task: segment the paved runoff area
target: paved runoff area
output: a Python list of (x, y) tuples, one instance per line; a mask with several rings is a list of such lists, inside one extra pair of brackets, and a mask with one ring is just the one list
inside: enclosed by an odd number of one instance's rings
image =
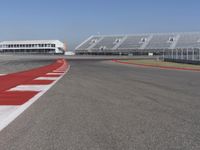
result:
[[(121, 64), (106, 60), (74, 59), (66, 61), (65, 69), (60, 72), (54, 72), (55, 68), (29, 80), (27, 84), (18, 84), (14, 87), (6, 89), (6, 92), (25, 92), (36, 92), (44, 90), (47, 83), (55, 77), (60, 77), (60, 80), (40, 97), (13, 121), (0, 132), (0, 149), (5, 150), (20, 150), (24, 149), (61, 150), (65, 149), (74, 150), (167, 150), (196, 150), (200, 149), (200, 87), (199, 72), (171, 70), (165, 70), (157, 68), (146, 68), (125, 64)], [(22, 59), (18, 60), (0, 60), (0, 67), (4, 68), (1, 74), (8, 74), (21, 71), (20, 67), (15, 69), (15, 63), (22, 66), (23, 70), (30, 70), (32, 68), (44, 67), (52, 64), (59, 63), (63, 64), (66, 60), (46, 59), (38, 59), (31, 59), (30, 61)], [(23, 100), (19, 105), (13, 107), (20, 107), (30, 101)], [(0, 84), (0, 94), (3, 88)], [(2, 112), (9, 112), (4, 110), (2, 105)], [(38, 84), (38, 80), (42, 81), (43, 83)], [(31, 83), (31, 87), (27, 87)], [(6, 77), (2, 76), (0, 79)], [(7, 82), (1, 80), (0, 82)]]

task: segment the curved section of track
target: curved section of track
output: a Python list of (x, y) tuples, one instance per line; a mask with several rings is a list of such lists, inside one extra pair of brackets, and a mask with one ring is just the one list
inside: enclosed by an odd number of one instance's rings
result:
[(107, 150), (136, 149), (145, 150), (150, 149), (155, 150), (160, 149), (164, 150), (175, 149), (187, 149), (194, 150), (199, 149), (200, 145), (199, 141), (200, 137), (199, 131), (200, 127), (200, 103), (199, 99), (200, 95), (199, 91), (200, 87), (199, 73), (195, 72), (185, 72), (170, 70), (164, 70), (148, 68), (142, 68), (105, 61), (69, 61), (71, 68), (67, 76), (64, 76), (60, 81), (18, 118), (0, 133), (0, 147), (3, 149), (13, 149), (17, 150), (26, 149), (91, 149)]
[(1, 130), (18, 116), (33, 103), (48, 90), (60, 79), (62, 78), (67, 71), (69, 67), (67, 62), (63, 59), (60, 59), (49, 65), (42, 67), (36, 68), (31, 70), (5, 75), (0, 76), (0, 126), (0, 130)]

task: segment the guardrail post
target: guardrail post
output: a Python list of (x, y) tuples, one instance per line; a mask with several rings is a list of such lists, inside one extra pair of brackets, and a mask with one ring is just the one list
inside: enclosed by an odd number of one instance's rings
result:
[(199, 55), (199, 62), (200, 60), (200, 49), (198, 49)]
[(192, 60), (194, 61), (195, 58), (194, 53), (194, 48), (192, 51)]
[(183, 60), (184, 59), (183, 56), (183, 49), (181, 49), (181, 59)]
[(165, 58), (165, 50), (163, 50), (163, 62)]

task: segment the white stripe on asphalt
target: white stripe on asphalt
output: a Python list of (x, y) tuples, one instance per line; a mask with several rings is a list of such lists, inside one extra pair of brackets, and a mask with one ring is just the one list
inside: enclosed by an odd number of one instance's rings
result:
[(39, 77), (34, 80), (54, 80), (52, 81), (59, 79), (59, 77)]
[(8, 91), (42, 91), (50, 87), (48, 86), (50, 85), (20, 85), (18, 86), (13, 88)]
[(64, 73), (48, 73), (45, 75), (62, 75)]
[(53, 72), (56, 73), (64, 73), (65, 71), (54, 70)]
[(16, 111), (17, 108), (18, 110), (19, 106), (0, 106), (0, 120), (2, 120), (11, 114)]

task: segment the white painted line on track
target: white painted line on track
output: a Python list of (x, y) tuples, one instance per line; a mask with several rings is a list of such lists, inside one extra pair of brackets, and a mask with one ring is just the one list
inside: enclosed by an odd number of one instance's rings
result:
[(15, 111), (10, 114), (6, 117), (0, 121), (0, 131), (1, 131), (13, 121), (21, 114), (27, 109), (35, 102), (44, 94), (52, 87), (66, 74), (67, 74), (70, 69), (70, 65), (69, 65), (66, 72), (55, 81), (46, 89), (41, 92), (29, 100), (29, 101), (22, 105), (17, 108), (19, 109), (15, 109)]
[(38, 92), (46, 89), (51, 85), (20, 85), (18, 86), (13, 88), (8, 91), (38, 91)]
[(57, 73), (64, 73), (66, 71), (61, 71), (55, 70), (52, 72)]
[(64, 73), (48, 73), (45, 75), (62, 75)]
[(56, 80), (60, 78), (58, 77), (39, 77), (34, 80)]
[(0, 74), (0, 76), (5, 76), (7, 74)]

